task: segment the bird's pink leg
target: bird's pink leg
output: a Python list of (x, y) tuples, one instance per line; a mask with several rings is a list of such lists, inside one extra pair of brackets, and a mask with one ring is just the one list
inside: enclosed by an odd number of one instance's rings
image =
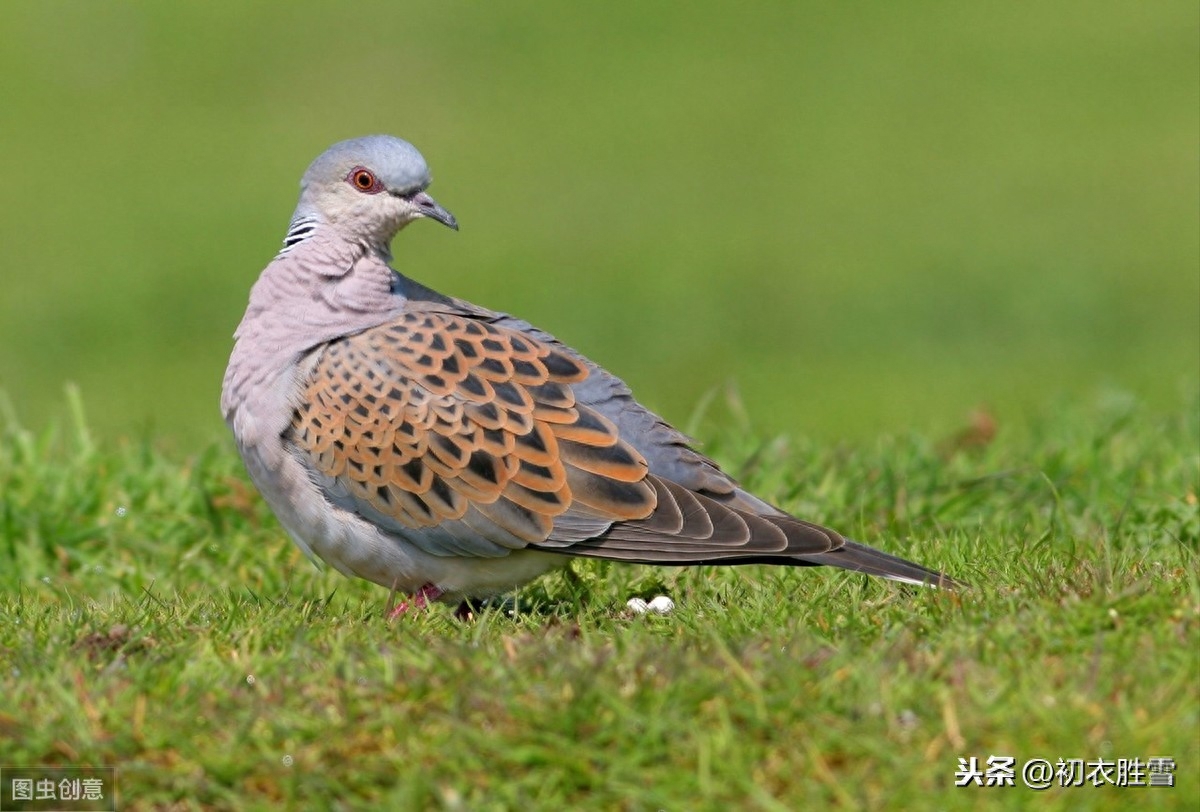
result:
[(423, 609), (442, 595), (443, 591), (432, 583), (426, 583), (411, 597), (411, 601), (403, 601), (394, 608), (389, 615), (389, 620), (394, 619), (406, 613), (411, 609)]

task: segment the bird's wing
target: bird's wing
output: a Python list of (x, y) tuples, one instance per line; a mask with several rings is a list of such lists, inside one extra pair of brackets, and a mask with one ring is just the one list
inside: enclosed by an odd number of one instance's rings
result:
[(444, 302), (411, 302), (408, 311), (386, 324), (333, 341), (314, 352), (287, 438), (290, 450), (306, 465), (329, 499), (436, 555), (496, 556), (524, 546), (627, 561), (676, 563), (824, 553), (842, 545), (838, 534), (784, 515), (762, 515), (727, 504), (733, 484), (709, 492), (652, 472), (635, 436), (580, 395), (613, 387), (595, 366), (553, 341), (508, 323), (498, 314), (468, 312)]
[(736, 482), (719, 468), (716, 463), (693, 448), (693, 440), (638, 402), (625, 382), (546, 331), (512, 315), (489, 310), (468, 301), (443, 295), (409, 278), (397, 275), (397, 285), (412, 306), (486, 321), (535, 339), (583, 365), (588, 374), (582, 380), (571, 383), (577, 401), (592, 407), (617, 425), (620, 437), (635, 447), (646, 459), (652, 474), (668, 479), (689, 489), (719, 498), (746, 510), (763, 513), (782, 512), (767, 503), (739, 489)]

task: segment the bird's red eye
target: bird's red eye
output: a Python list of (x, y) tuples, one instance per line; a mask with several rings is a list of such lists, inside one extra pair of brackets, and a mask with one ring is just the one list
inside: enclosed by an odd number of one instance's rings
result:
[(375, 194), (382, 190), (382, 185), (371, 171), (363, 167), (356, 167), (347, 175), (347, 181), (357, 189), (362, 192), (370, 194)]

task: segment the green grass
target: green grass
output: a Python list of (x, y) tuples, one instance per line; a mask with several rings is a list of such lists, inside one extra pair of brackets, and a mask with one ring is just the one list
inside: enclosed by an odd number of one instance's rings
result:
[[(1085, 407), (1054, 403), (1027, 420), (955, 437), (885, 436), (868, 443), (832, 445), (796, 437), (767, 440), (744, 424), (708, 438), (707, 449), (749, 486), (800, 514), (952, 573), (974, 585), (959, 595), (913, 589), (835, 571), (770, 568), (671, 570), (575, 562), (573, 578), (552, 575), (464, 625), (444, 607), (388, 623), (386, 590), (317, 571), (293, 548), (252, 490), (227, 442), (186, 458), (161, 452), (151, 442), (95, 440), (76, 398), (62, 430), (29, 431), (6, 417), (0, 440), (0, 761), (8, 765), (93, 764), (119, 767), (123, 808), (654, 809), (984, 808), (1193, 809), (1200, 792), (1200, 581), (1196, 560), (1200, 523), (1200, 403), (1194, 394), (1167, 411), (1113, 393)], [(1174, 756), (1179, 767), (1174, 789), (955, 789), (957, 757), (995, 754), (1027, 759)], [(630, 617), (623, 609), (629, 596), (673, 595), (678, 609), (668, 617)]]

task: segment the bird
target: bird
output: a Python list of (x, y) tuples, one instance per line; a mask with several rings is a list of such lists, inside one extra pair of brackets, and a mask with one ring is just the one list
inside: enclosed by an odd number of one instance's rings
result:
[(371, 135), (335, 143), (311, 163), (301, 180), (299, 200), (281, 247), (253, 284), (224, 375), (220, 408), (253, 483), (296, 544), (310, 559), (408, 596), (392, 614), (438, 602), (459, 605), (504, 594), (578, 557), (667, 566), (761, 564), (835, 567), (912, 584), (954, 589), (958, 583), (940, 572), (846, 538), (836, 531), (794, 516), (742, 488), (684, 434), (639, 402), (624, 381), (550, 334), (519, 318), (440, 293), (392, 267), (391, 241), (407, 224), (428, 219), (458, 231), (457, 219), (428, 193), (432, 175), (424, 158), (411, 143), (389, 135)]

